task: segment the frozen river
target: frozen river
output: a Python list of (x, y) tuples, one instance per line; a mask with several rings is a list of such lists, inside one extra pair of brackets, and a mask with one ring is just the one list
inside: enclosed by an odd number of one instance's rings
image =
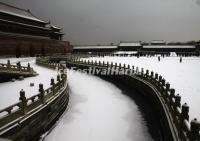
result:
[[(21, 61), (22, 66), (27, 66), (28, 61), (30, 64), (39, 75), (35, 76), (37, 77), (32, 77), (26, 78), (22, 81), (16, 80), (18, 81), (12, 82), (10, 82), (0, 83), (0, 92), (1, 90), (0, 99), (0, 109), (2, 109), (15, 103), (19, 101), (19, 93), (21, 89), (25, 90), (27, 98), (33, 95), (38, 94), (39, 84), (39, 83), (43, 83), (45, 89), (49, 87), (50, 87), (50, 80), (52, 77), (56, 79), (57, 73), (56, 71), (39, 66), (35, 64), (35, 58), (20, 58), (18, 59), (14, 58), (10, 58), (11, 63), (14, 64), (18, 61)], [(0, 63), (7, 63), (7, 59), (0, 59)], [(34, 87), (30, 87), (30, 83), (34, 83), (35, 85)]]
[(91, 60), (115, 62), (125, 64), (133, 65), (136, 67), (152, 70), (163, 76), (166, 80), (168, 82), (171, 84), (171, 87), (175, 88), (176, 92), (180, 94), (182, 98), (182, 103), (183, 103), (187, 102), (190, 107), (190, 113), (189, 111), (190, 119), (197, 118), (200, 120), (200, 113), (199, 109), (200, 105), (200, 82), (199, 78), (200, 70), (200, 58), (198, 57), (184, 57), (182, 63), (179, 62), (180, 58), (178, 57), (168, 57), (162, 58), (161, 56), (161, 61), (159, 62), (157, 57), (139, 57), (141, 58), (133, 57), (103, 57), (105, 58), (94, 57), (89, 59)]
[(65, 140), (72, 141), (151, 141), (152, 139), (149, 133), (147, 128), (146, 123), (137, 106), (130, 98), (123, 94), (121, 90), (114, 85), (97, 77), (84, 74), (76, 72), (70, 71), (68, 74), (68, 81), (71, 92), (70, 95), (70, 101), (69, 105), (68, 110), (60, 120), (57, 125), (44, 140), (49, 141), (61, 141)]

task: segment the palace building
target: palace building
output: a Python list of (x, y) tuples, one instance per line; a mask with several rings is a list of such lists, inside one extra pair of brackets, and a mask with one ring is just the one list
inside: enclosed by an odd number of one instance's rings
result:
[(78, 52), (111, 52), (119, 50), (118, 49), (118, 47), (113, 45), (106, 45), (108, 46), (104, 45), (105, 46), (99, 45), (101, 46), (76, 46), (73, 48), (73, 52), (77, 53)]
[(62, 38), (64, 34), (61, 32), (62, 29), (53, 25), (49, 22), (44, 21), (38, 18), (32, 14), (30, 10), (27, 10), (19, 8), (0, 2), (0, 56), (11, 56), (16, 55), (17, 57), (24, 56), (34, 56), (38, 54), (43, 54), (64, 53), (70, 52), (72, 51), (72, 47), (68, 41), (62, 41)]
[(118, 46), (119, 50), (124, 51), (136, 51), (141, 50), (142, 46), (141, 42), (139, 41), (137, 42), (120, 42)]

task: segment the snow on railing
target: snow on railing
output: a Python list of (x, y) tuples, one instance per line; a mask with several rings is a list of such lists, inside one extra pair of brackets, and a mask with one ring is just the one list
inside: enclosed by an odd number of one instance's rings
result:
[[(70, 63), (75, 63), (77, 66), (82, 65), (89, 65), (94, 68), (102, 68), (107, 69), (111, 68), (115, 70), (117, 69), (118, 70), (122, 69), (126, 70), (123, 72), (128, 72), (128, 74), (124, 74), (131, 77), (134, 76), (138, 77), (150, 83), (151, 84), (159, 91), (160, 95), (168, 109), (170, 114), (170, 117), (172, 117), (172, 121), (175, 126), (179, 136), (180, 140), (187, 141), (187, 140), (192, 141), (199, 141), (200, 139), (200, 132), (199, 134), (200, 128), (200, 122), (198, 122), (196, 118), (189, 123), (189, 106), (185, 102), (181, 107), (181, 97), (179, 94), (175, 95), (175, 89), (171, 88), (169, 83), (166, 83), (166, 81), (162, 76), (157, 73), (152, 72), (154, 71), (149, 72), (147, 69), (145, 73), (143, 68), (142, 67), (140, 71), (138, 67), (135, 68), (134, 66), (130, 67), (130, 65), (126, 66), (126, 64), (122, 65), (121, 63), (117, 64), (117, 63), (113, 64), (113, 62), (109, 63), (110, 62), (104, 62), (99, 61), (99, 62), (91, 60), (80, 60), (80, 57), (75, 56), (77, 57), (70, 57), (68, 61)], [(119, 72), (115, 71), (112, 75), (119, 75)], [(111, 71), (108, 71), (107, 75), (111, 75)]]
[[(66, 74), (62, 73), (60, 76), (58, 73), (57, 77), (57, 81), (56, 83), (52, 77), (51, 82), (51, 87), (45, 90), (44, 91), (43, 84), (39, 84), (39, 94), (37, 94), (31, 97), (27, 98), (26, 99), (25, 92), (23, 89), (20, 92), (20, 99), (19, 97), (20, 102), (19, 102), (1, 110), (0, 111), (0, 132), (4, 131), (6, 126), (8, 125), (13, 122), (14, 122), (22, 117), (23, 117), (30, 114), (31, 113), (38, 107), (43, 105), (44, 104), (48, 103), (48, 101), (49, 101), (58, 95), (59, 95), (60, 90), (65, 89), (67, 85), (67, 80), (66, 82), (67, 77)], [(53, 66), (51, 64), (47, 65), (48, 63), (43, 64), (46, 65), (49, 67)], [(53, 64), (56, 66), (59, 66), (55, 64)], [(41, 61), (40, 64), (41, 65), (42, 65)]]
[(5, 71), (9, 72), (14, 71), (25, 72), (34, 73), (36, 72), (32, 69), (34, 68), (31, 68), (29, 62), (27, 66), (28, 67), (23, 66), (22, 67), (20, 62), (19, 62), (15, 65), (11, 65), (10, 60), (8, 60), (7, 63), (8, 64), (4, 64), (0, 63), (0, 71)]

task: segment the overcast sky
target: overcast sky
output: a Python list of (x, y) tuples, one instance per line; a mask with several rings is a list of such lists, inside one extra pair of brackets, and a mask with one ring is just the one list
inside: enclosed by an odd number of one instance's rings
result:
[(33, 14), (42, 19), (47, 21), (50, 20), (54, 24), (63, 28), (63, 32), (65, 33), (65, 39), (70, 41), (74, 44), (108, 44), (112, 42), (117, 43), (120, 41), (136, 41), (140, 40), (145, 41), (156, 40), (177, 41), (200, 40), (200, 0), (0, 0), (1, 1), (23, 8), (31, 10)]

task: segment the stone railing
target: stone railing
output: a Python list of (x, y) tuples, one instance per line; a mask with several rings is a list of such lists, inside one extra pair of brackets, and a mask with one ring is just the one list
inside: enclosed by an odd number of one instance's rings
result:
[[(20, 91), (20, 93), (19, 102), (12, 105), (1, 110), (0, 111), (0, 138), (6, 138), (14, 141), (17, 140), (31, 140), (39, 138), (40, 135), (50, 128), (51, 128), (52, 124), (56, 122), (56, 120), (63, 112), (66, 108), (68, 101), (69, 95), (67, 81), (67, 75), (63, 73), (57, 75), (57, 81), (56, 81), (52, 78), (50, 82), (51, 85), (52, 86), (45, 90), (44, 91), (43, 84), (39, 84), (39, 93), (28, 98), (26, 98), (24, 89)], [(52, 66), (49, 63), (48, 67)]]
[(21, 66), (21, 63), (19, 62), (15, 65), (11, 65), (10, 60), (9, 61), (8, 59), (7, 64), (4, 64), (0, 63), (0, 72), (11, 73), (18, 73), (24, 75), (22, 74), (27, 75), (28, 75), (32, 76), (37, 75), (37, 74), (30, 65), (28, 62), (28, 64), (25, 68), (25, 66)]
[[(105, 62), (101, 62), (85, 60), (81, 60), (77, 57), (73, 58), (67, 60), (66, 63), (68, 67), (73, 67), (79, 69), (84, 69), (84, 72), (89, 72), (95, 75), (106, 75), (112, 78), (121, 77), (120, 81), (125, 81), (126, 84), (135, 83), (133, 86), (135, 86), (147, 89), (146, 92), (150, 92), (155, 94), (158, 100), (166, 117), (167, 122), (167, 126), (169, 127), (172, 134), (172, 139), (178, 141), (200, 141), (200, 132), (199, 134), (200, 126), (200, 122), (198, 122), (196, 118), (189, 123), (189, 106), (185, 102), (181, 107), (181, 97), (179, 94), (175, 95), (175, 89), (170, 88), (170, 84), (166, 82), (166, 81), (162, 76), (157, 73), (148, 70), (144, 71), (144, 68), (140, 69), (137, 67), (131, 66), (129, 65)], [(93, 71), (90, 71), (92, 67)]]
[(41, 58), (37, 58), (36, 60), (36, 64), (41, 66), (53, 69), (58, 69), (56, 70), (63, 69), (65, 68), (61, 65), (63, 64), (58, 63), (54, 63), (50, 61), (48, 57), (43, 57)]

